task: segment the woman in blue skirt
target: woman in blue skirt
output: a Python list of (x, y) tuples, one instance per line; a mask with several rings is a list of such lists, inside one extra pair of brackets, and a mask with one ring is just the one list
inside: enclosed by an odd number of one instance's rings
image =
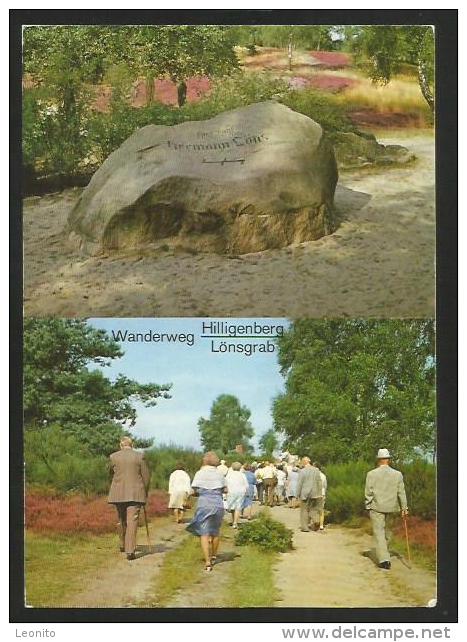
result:
[(244, 464), (243, 468), (245, 477), (246, 477), (248, 484), (248, 489), (243, 500), (242, 509), (242, 514), (249, 520), (251, 519), (252, 507), (256, 485), (256, 478), (251, 466), (248, 464)]
[(219, 543), (219, 534), (224, 514), (223, 499), (223, 494), (226, 490), (226, 479), (217, 469), (220, 460), (214, 452), (207, 452), (203, 458), (203, 465), (193, 478), (192, 485), (194, 492), (198, 497), (197, 507), (192, 520), (187, 527), (188, 531), (195, 535), (199, 536), (205, 561), (205, 571), (210, 572), (216, 559)]

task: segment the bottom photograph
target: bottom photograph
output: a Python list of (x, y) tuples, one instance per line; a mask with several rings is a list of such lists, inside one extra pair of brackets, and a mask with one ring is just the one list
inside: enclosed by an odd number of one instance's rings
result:
[(432, 607), (436, 605), (436, 390), (435, 325), (433, 320), (304, 319), (266, 318), (95, 318), (85, 319), (27, 318), (24, 325), (25, 605), (34, 608), (143, 608)]

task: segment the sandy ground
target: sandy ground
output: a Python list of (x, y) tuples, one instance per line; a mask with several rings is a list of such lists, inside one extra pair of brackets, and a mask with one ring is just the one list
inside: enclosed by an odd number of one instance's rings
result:
[[(150, 591), (151, 584), (163, 563), (165, 553), (177, 546), (185, 534), (183, 527), (171, 523), (161, 526), (158, 520), (151, 521), (150, 541), (151, 545), (143, 544), (137, 547), (137, 559), (131, 562), (127, 561), (125, 555), (117, 551), (118, 541), (116, 537), (116, 547), (115, 562), (111, 568), (105, 567), (98, 569), (94, 577), (87, 581), (86, 585), (83, 589), (67, 599), (63, 604), (53, 606), (71, 608), (109, 608), (132, 607), (145, 598), (146, 594)], [(137, 539), (145, 542), (146, 536), (141, 528)]]
[[(299, 510), (292, 510), (285, 506), (272, 508), (272, 517), (281, 521), (294, 531), (294, 550), (281, 555), (274, 571), (276, 592), (279, 596), (276, 607), (404, 607), (425, 606), (436, 597), (436, 574), (416, 566), (409, 568), (403, 558), (393, 556), (391, 572), (378, 569), (372, 560), (373, 553), (372, 538), (361, 531), (335, 526), (327, 526), (324, 533), (302, 533), (298, 528)], [(144, 545), (139, 548), (138, 559), (130, 563), (117, 550), (113, 567), (101, 567), (92, 578), (87, 580), (85, 587), (57, 607), (100, 608), (137, 607), (151, 603), (151, 587), (163, 563), (165, 553), (178, 545), (186, 535), (185, 524), (179, 525), (165, 521), (162, 526), (157, 518), (151, 524), (151, 551)], [(231, 563), (242, 553), (242, 549), (234, 546), (234, 531), (228, 528), (227, 535), (222, 537), (218, 559), (212, 573), (203, 573), (199, 580), (176, 594), (167, 606), (191, 608), (222, 608), (228, 604)], [(143, 542), (146, 535), (141, 531), (139, 537)], [(254, 504), (254, 514), (260, 507)], [(200, 550), (200, 566), (203, 561)]]
[(273, 517), (280, 520), (294, 530), (294, 551), (283, 554), (275, 570), (276, 583), (281, 595), (278, 607), (404, 607), (427, 606), (429, 601), (436, 598), (436, 574), (417, 567), (409, 568), (404, 559), (392, 556), (392, 568), (389, 572), (378, 568), (372, 559), (374, 550), (371, 537), (360, 531), (336, 526), (327, 526), (324, 532), (301, 532), (298, 528), (299, 510), (292, 510), (286, 507), (275, 507), (273, 511)]
[(80, 192), (76, 189), (53, 195), (24, 199), (24, 250), (25, 314), (31, 316), (93, 317), (198, 316), (298, 316), (321, 317), (326, 316), (425, 317), (434, 315), (435, 294), (434, 265), (435, 239), (434, 184), (434, 139), (430, 134), (414, 132), (410, 135), (386, 137), (382, 142), (402, 143), (417, 155), (418, 161), (407, 167), (341, 173), (336, 194), (336, 205), (341, 223), (335, 233), (322, 239), (279, 250), (272, 250), (231, 258), (224, 256), (149, 249), (126, 254), (112, 254), (89, 258), (72, 254), (66, 247), (63, 231), (68, 214)]

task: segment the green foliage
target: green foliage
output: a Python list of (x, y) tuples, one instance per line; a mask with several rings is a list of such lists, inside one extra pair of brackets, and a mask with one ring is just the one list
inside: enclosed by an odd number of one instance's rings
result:
[(409, 464), (401, 464), (400, 469), (404, 476), (407, 498), (411, 513), (424, 519), (434, 519), (436, 516), (436, 466), (422, 459), (418, 459)]
[[(134, 404), (137, 400), (147, 406), (154, 406), (159, 398), (169, 398), (170, 384), (141, 384), (122, 375), (118, 375), (114, 381), (110, 381), (101, 370), (90, 370), (88, 366), (93, 363), (104, 366), (122, 355), (119, 345), (103, 331), (89, 326), (84, 320), (48, 319), (29, 318), (24, 322), (24, 417), (26, 430), (42, 431), (49, 426), (58, 426), (64, 434), (71, 435), (91, 453), (106, 456), (117, 448), (120, 438), (135, 424), (136, 414)], [(137, 439), (136, 446), (149, 447), (151, 441)]]
[(283, 81), (266, 72), (245, 74), (240, 71), (226, 78), (214, 82), (212, 91), (209, 97), (204, 101), (205, 105), (200, 102), (192, 105), (192, 110), (196, 113), (197, 109), (203, 109), (207, 108), (213, 110), (212, 115), (251, 104), (276, 98), (283, 96), (288, 92), (288, 85)]
[(261, 454), (267, 458), (271, 458), (273, 453), (279, 446), (279, 440), (276, 432), (272, 429), (271, 429), (262, 435), (259, 441), (259, 445), (261, 449)]
[(249, 47), (253, 45), (269, 47), (285, 48), (290, 41), (293, 47), (315, 50), (324, 49), (329, 50), (335, 48), (335, 43), (332, 37), (333, 29), (332, 25), (269, 25), (251, 26), (241, 25), (243, 26), (230, 27), (232, 38), (237, 44)]
[(163, 444), (146, 451), (146, 459), (151, 470), (151, 487), (159, 489), (168, 489), (168, 483), (170, 474), (174, 471), (177, 464), (179, 463), (183, 464), (186, 471), (192, 479), (196, 471), (201, 467), (202, 461), (202, 453), (189, 448), (185, 448), (171, 444), (167, 445)]
[(293, 531), (289, 529), (281, 522), (272, 519), (266, 511), (262, 511), (256, 519), (242, 525), (235, 537), (235, 544), (239, 546), (251, 545), (267, 551), (285, 552), (293, 548)]
[(415, 452), (432, 453), (435, 446), (435, 384), (434, 325), (431, 320), (301, 320), (295, 322), (279, 341), (279, 363), (286, 382), (286, 391), (275, 399), (273, 409), (275, 428), (288, 436), (284, 447), (292, 446), (302, 452), (310, 451), (318, 460), (332, 462), (362, 458), (372, 459), (376, 450), (384, 444), (401, 460), (411, 460)]
[(65, 433), (57, 426), (49, 426), (41, 430), (25, 430), (24, 441), (26, 472), (26, 479), (29, 485), (52, 488), (60, 493), (77, 491), (93, 494), (107, 492), (109, 483), (109, 472), (106, 458), (94, 455), (73, 436)]
[(366, 514), (364, 503), (364, 492), (366, 476), (367, 472), (372, 468), (372, 465), (366, 462), (356, 461), (343, 464), (331, 464), (326, 467), (324, 471), (327, 477), (328, 485), (326, 500), (326, 510), (330, 511), (327, 521), (338, 522), (343, 522)]
[(128, 27), (129, 37), (129, 52), (135, 68), (141, 70), (149, 70), (159, 75), (166, 75), (176, 82), (194, 75), (224, 75), (239, 65), (233, 49), (233, 43), (228, 28), (222, 26), (206, 25), (165, 25), (158, 26)]
[(339, 131), (357, 131), (355, 127), (350, 120), (345, 114), (341, 106), (337, 103), (333, 97), (325, 94), (316, 90), (308, 89), (300, 91), (291, 91), (286, 94), (281, 101), (290, 108), (311, 118), (317, 122), (328, 132)]
[(433, 111), (434, 107), (433, 91), (431, 87), (434, 81), (434, 33), (432, 27), (423, 25), (402, 26), (376, 25), (377, 26), (354, 27), (351, 34), (351, 46), (362, 66), (366, 67), (369, 76), (375, 83), (387, 84), (395, 74), (401, 70), (402, 62), (417, 65), (420, 89), (428, 105)]
[(223, 394), (218, 396), (212, 405), (209, 419), (201, 417), (198, 421), (198, 426), (203, 446), (206, 450), (211, 450), (215, 451), (219, 454), (225, 454), (235, 449), (235, 445), (243, 445), (246, 451), (251, 450), (249, 439), (253, 436), (254, 431), (249, 420), (251, 415), (251, 411), (246, 406), (242, 406), (239, 401), (234, 395)]

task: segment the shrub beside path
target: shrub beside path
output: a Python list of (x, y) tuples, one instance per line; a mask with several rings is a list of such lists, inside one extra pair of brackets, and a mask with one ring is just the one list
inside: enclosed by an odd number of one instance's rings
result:
[(286, 526), (294, 530), (294, 550), (280, 555), (280, 560), (275, 569), (276, 586), (280, 594), (276, 607), (388, 607), (427, 606), (428, 602), (436, 596), (436, 573), (414, 566), (410, 570), (402, 558), (392, 557), (392, 568), (390, 572), (379, 569), (368, 555), (372, 550), (372, 538), (364, 532), (330, 524), (324, 532), (301, 532), (298, 527), (300, 511), (281, 506), (272, 509), (272, 517), (283, 522)]

